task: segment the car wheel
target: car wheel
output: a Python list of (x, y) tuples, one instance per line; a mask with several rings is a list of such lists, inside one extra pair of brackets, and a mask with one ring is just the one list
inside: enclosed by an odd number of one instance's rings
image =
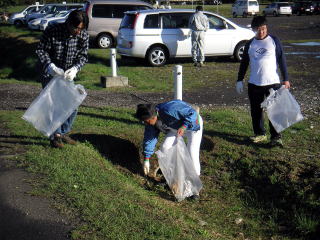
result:
[(103, 49), (110, 48), (113, 44), (113, 40), (112, 36), (111, 36), (108, 34), (102, 34), (98, 37), (97, 41), (98, 47)]
[(20, 20), (16, 20), (14, 23), (14, 25), (18, 27), (23, 25), (23, 22)]
[(274, 17), (277, 17), (278, 15), (276, 11), (274, 11), (273, 14)]
[(248, 14), (245, 12), (243, 12), (243, 18), (247, 18)]
[(162, 66), (166, 63), (167, 59), (168, 58), (165, 49), (161, 47), (152, 47), (147, 53), (147, 60), (151, 66)]
[(241, 41), (243, 42), (237, 43), (239, 44), (235, 47), (234, 54), (233, 54), (236, 61), (241, 61), (242, 59), (242, 57), (243, 55), (246, 42), (245, 41)]
[(292, 15), (288, 14), (287, 17), (290, 17)]
[(233, 14), (233, 18), (237, 18), (237, 15), (234, 11)]

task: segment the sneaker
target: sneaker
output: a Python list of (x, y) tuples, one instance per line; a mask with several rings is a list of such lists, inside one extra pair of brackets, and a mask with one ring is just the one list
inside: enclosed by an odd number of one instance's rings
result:
[(276, 146), (280, 147), (283, 147), (283, 142), (281, 138), (273, 138), (275, 139), (271, 139), (270, 145), (274, 147), (278, 147)]
[(63, 135), (61, 138), (63, 142), (64, 142), (71, 145), (75, 145), (78, 143), (70, 137), (66, 135)]
[(194, 66), (197, 67), (198, 65), (198, 63), (196, 62), (194, 62)]
[(257, 136), (250, 137), (250, 140), (255, 143), (265, 142), (267, 140), (267, 136), (265, 135), (255, 135)]
[(201, 67), (205, 66), (204, 62), (201, 61), (199, 64), (200, 68)]
[(62, 140), (61, 136), (59, 136), (55, 135), (53, 140), (50, 140), (50, 145), (55, 148), (63, 148), (64, 146), (63, 142), (62, 144)]

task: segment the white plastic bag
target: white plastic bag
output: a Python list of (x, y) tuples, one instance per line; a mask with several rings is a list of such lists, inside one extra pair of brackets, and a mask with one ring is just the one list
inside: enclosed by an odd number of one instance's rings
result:
[(27, 110), (22, 117), (22, 118), (30, 123), (39, 131), (48, 137), (59, 127), (66, 121), (73, 111), (75, 111), (85, 98), (87, 94), (83, 86), (81, 85), (76, 85), (72, 82), (64, 80), (64, 78), (60, 76), (56, 76), (48, 84), (41, 92), (37, 98), (33, 101)]
[(261, 107), (266, 109), (268, 117), (277, 132), (279, 133), (293, 124), (303, 120), (303, 116), (302, 116), (299, 104), (297, 102), (293, 96), (283, 85), (281, 88), (275, 91), (272, 89), (270, 89), (270, 95), (261, 103)]
[(158, 150), (156, 153), (159, 161), (159, 165), (162, 172), (169, 186), (177, 200), (180, 201), (184, 200), (187, 197), (194, 195), (198, 195), (202, 187), (202, 184), (200, 178), (197, 174), (192, 160), (190, 154), (182, 137), (178, 137), (175, 141), (173, 146), (169, 150), (165, 152)]

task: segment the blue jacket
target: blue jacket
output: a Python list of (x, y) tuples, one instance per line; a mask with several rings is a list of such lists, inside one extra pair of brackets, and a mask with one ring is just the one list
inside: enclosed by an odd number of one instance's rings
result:
[[(283, 81), (288, 81), (288, 75), (286, 62), (285, 57), (282, 46), (280, 41), (277, 37), (270, 35), (269, 36), (274, 40), (276, 47), (276, 60), (281, 72), (282, 78), (283, 76)], [(250, 60), (250, 58), (248, 52), (250, 45), (252, 42), (254, 38), (253, 38), (247, 42), (245, 46), (243, 56), (241, 61), (239, 70), (238, 75), (238, 80), (236, 81), (241, 81), (243, 80), (247, 70)]]
[[(191, 106), (184, 102), (180, 100), (175, 100), (167, 102), (156, 105), (156, 109), (158, 114), (158, 119), (168, 127), (176, 130), (183, 126), (188, 130), (197, 131), (201, 128), (198, 121), (198, 114)], [(143, 144), (144, 154), (144, 158), (150, 158), (153, 153), (154, 153), (154, 149), (157, 143), (160, 131), (154, 126), (150, 125), (146, 125), (145, 128)]]

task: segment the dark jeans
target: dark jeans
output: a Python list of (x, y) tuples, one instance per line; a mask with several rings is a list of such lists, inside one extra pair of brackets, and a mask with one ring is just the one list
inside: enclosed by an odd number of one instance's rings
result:
[[(249, 83), (248, 86), (248, 92), (251, 109), (251, 114), (253, 130), (255, 135), (262, 135), (266, 134), (266, 131), (264, 125), (264, 119), (263, 110), (260, 105), (269, 94), (269, 89), (273, 88), (275, 90), (279, 89), (281, 86), (281, 84), (275, 84), (264, 86), (259, 86)], [(269, 120), (269, 125), (271, 137), (271, 139), (275, 138), (279, 138), (282, 136), (278, 133), (277, 133), (273, 126), (271, 122)]]
[[(74, 121), (76, 117), (77, 113), (77, 108), (62, 125), (56, 130), (55, 131), (50, 137), (49, 136), (50, 140), (52, 140), (54, 139), (54, 135), (57, 134), (64, 135), (70, 132)], [(43, 89), (49, 83), (51, 79), (46, 78), (42, 78), (44, 79), (41, 79), (42, 87)]]

